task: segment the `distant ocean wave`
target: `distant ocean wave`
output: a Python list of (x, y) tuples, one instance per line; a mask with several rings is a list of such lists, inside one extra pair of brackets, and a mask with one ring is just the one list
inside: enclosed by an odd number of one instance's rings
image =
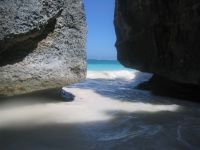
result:
[(136, 74), (138, 71), (122, 70), (119, 70), (115, 71), (88, 71), (87, 74), (87, 79), (120, 79), (118, 78), (123, 79), (130, 80), (134, 79)]
[[(121, 81), (128, 83), (126, 82), (137, 84), (141, 82), (147, 81), (151, 76), (151, 74), (145, 73), (141, 73), (140, 71), (133, 69), (126, 68), (119, 63), (119, 61), (115, 60), (97, 60), (92, 59), (88, 60), (88, 65), (87, 78), (88, 80), (92, 79), (94, 82), (96, 78), (97, 80), (98, 78), (97, 82), (104, 82), (107, 80), (112, 80), (112, 84), (114, 85), (114, 84), (118, 85), (120, 80)], [(105, 87), (100, 87), (103, 88)], [(101, 85), (100, 83), (99, 85)]]

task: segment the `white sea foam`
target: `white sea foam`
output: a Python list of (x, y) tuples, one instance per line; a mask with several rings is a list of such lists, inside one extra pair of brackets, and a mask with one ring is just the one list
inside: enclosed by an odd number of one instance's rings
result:
[(122, 79), (131, 80), (135, 78), (137, 72), (138, 74), (138, 71), (123, 70), (120, 70), (118, 71), (88, 71), (87, 76), (88, 79), (100, 79), (98, 78), (103, 79), (120, 79), (118, 78)]

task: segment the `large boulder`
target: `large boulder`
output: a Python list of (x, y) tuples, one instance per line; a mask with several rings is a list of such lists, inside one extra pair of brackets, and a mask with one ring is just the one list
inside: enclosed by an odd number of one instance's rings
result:
[(115, 24), (117, 39), (116, 45), (118, 52), (118, 58), (121, 63), (128, 67), (138, 69), (142, 71), (153, 73), (167, 78), (174, 81), (182, 83), (199, 84), (200, 80), (200, 0), (116, 0), (115, 20)]
[(59, 87), (79, 81), (85, 78), (86, 74), (86, 55), (85, 51), (86, 35), (86, 20), (82, 0), (6, 0), (1, 0), (0, 3), (0, 95), (11, 95), (20, 94), (43, 89)]

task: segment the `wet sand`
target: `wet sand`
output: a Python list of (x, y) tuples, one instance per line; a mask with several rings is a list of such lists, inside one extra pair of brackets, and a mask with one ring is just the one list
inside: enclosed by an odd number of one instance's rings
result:
[(68, 102), (61, 97), (59, 89), (48, 90), (14, 97), (0, 99), (0, 149), (5, 150), (64, 150), (68, 149), (73, 150), (94, 149), (105, 150), (109, 149), (130, 150), (153, 149), (151, 150), (162, 149), (166, 150), (173, 149), (200, 149), (200, 104), (171, 98), (152, 95), (149, 91), (143, 91), (134, 88), (138, 83), (148, 79), (150, 75), (135, 72), (134, 74), (125, 71), (112, 73), (107, 72), (101, 73), (90, 72), (86, 81), (63, 89), (75, 95), (74, 101)]

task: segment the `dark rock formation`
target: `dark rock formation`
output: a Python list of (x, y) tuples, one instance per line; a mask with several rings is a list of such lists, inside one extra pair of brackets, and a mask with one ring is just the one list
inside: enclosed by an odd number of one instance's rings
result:
[(115, 23), (117, 38), (116, 46), (118, 51), (118, 58), (121, 63), (128, 67), (138, 69), (147, 72), (154, 73), (180, 83), (199, 84), (200, 78), (200, 7), (200, 0), (116, 0)]
[(195, 102), (199, 102), (200, 98), (199, 92), (200, 90), (200, 86), (195, 84), (186, 84), (180, 83), (173, 81), (161, 76), (159, 76), (155, 74), (155, 75), (152, 76), (149, 81), (143, 82), (137, 85), (136, 88), (137, 89), (144, 90), (148, 90), (155, 95), (163, 96), (167, 97), (171, 97), (184, 100), (189, 100)]
[(15, 0), (1, 0), (0, 3), (0, 95), (12, 95), (30, 92), (32, 91), (50, 88), (61, 87), (68, 84), (80, 81), (85, 78), (86, 72), (86, 56), (85, 52), (86, 26), (85, 17), (82, 0)]

